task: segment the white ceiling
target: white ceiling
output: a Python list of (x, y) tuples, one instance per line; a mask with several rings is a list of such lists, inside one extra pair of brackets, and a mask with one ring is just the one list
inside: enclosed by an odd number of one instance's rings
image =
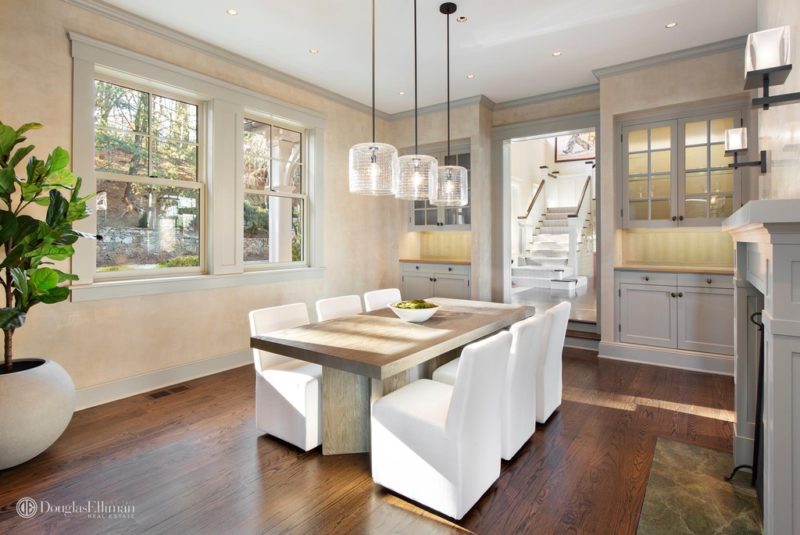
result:
[[(456, 15), (451, 18), (452, 100), (483, 94), (497, 103), (596, 83), (591, 70), (744, 35), (756, 29), (756, 0), (461, 0)], [(370, 104), (370, 0), (105, 0), (110, 4), (365, 104)], [(413, 108), (413, 0), (382, 0), (377, 3), (377, 108), (390, 114)], [(439, 13), (439, 0), (418, 0), (420, 107), (445, 101), (445, 16)], [(467, 23), (458, 23), (453, 19), (460, 14), (468, 17)], [(238, 16), (226, 15), (227, 8), (238, 9)], [(675, 29), (664, 29), (669, 21), (679, 22)], [(319, 54), (309, 54), (309, 48), (319, 48)], [(551, 55), (555, 50), (563, 52), (559, 58)], [(475, 73), (475, 79), (468, 80), (466, 74)]]

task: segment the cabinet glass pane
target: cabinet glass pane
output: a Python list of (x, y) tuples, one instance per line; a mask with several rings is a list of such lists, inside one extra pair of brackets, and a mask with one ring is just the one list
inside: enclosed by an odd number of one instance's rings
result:
[(718, 142), (724, 142), (724, 132), (728, 129), (734, 128), (734, 121), (733, 117), (727, 117), (725, 118), (715, 119), (711, 120), (711, 137), (710, 141), (713, 143)]
[(648, 220), (648, 201), (644, 200), (642, 201), (630, 201), (629, 204), (630, 220)]
[(637, 152), (644, 151), (648, 150), (648, 142), (647, 138), (648, 132), (646, 129), (629, 132), (628, 137), (628, 152)]
[(706, 218), (708, 210), (708, 201), (706, 197), (696, 196), (698, 197), (687, 197), (686, 199), (684, 213), (685, 211), (685, 217), (689, 219), (696, 218)]
[(643, 174), (647, 174), (648, 170), (648, 153), (641, 153), (639, 154), (633, 154), (629, 155), (628, 170), (629, 175)]
[(628, 195), (629, 199), (633, 200), (638, 199), (646, 199), (648, 195), (648, 182), (647, 178), (643, 178), (645, 179), (631, 180), (629, 182), (628, 191)]
[(715, 171), (711, 172), (711, 192), (716, 193), (720, 192), (729, 193), (733, 193), (734, 189), (734, 174), (733, 170), (727, 170), (725, 171)]
[(707, 193), (707, 172), (696, 172), (694, 173), (687, 173), (686, 175), (685, 190), (686, 194), (690, 194)]
[(414, 225), (421, 226), (425, 225), (426, 224), (425, 219), (425, 212), (420, 210), (415, 210), (414, 213)]
[(671, 127), (665, 126), (666, 127), (653, 128), (651, 131), (651, 137), (650, 150), (668, 149), (671, 148)]
[(710, 145), (711, 167), (716, 168), (723, 167), (727, 167), (727, 165), (733, 161), (732, 157), (725, 156), (724, 151), (724, 145), (722, 144)]
[(438, 210), (434, 208), (426, 210), (426, 225), (435, 225), (438, 221)]
[(710, 205), (709, 215), (713, 218), (724, 218), (730, 216), (733, 212), (733, 197), (728, 195), (723, 196), (721, 195), (712, 195)]
[(661, 220), (670, 219), (671, 217), (670, 200), (659, 200), (651, 202), (651, 220)]
[(669, 150), (651, 152), (651, 173), (669, 173), (671, 169), (671, 151)]
[(685, 148), (685, 169), (707, 169), (707, 146), (700, 146), (698, 147)]
[(685, 145), (694, 145), (705, 144), (708, 142), (707, 137), (707, 125), (706, 121), (699, 121), (695, 122), (690, 122), (685, 124)]
[(652, 180), (652, 192), (651, 197), (655, 198), (658, 197), (670, 197), (671, 193), (671, 179), (670, 175), (658, 176), (660, 175), (654, 175), (651, 180)]

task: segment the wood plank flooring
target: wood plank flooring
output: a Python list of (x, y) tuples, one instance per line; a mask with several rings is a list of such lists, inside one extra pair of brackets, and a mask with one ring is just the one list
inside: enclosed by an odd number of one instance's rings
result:
[[(732, 442), (733, 378), (599, 359), (589, 352), (566, 350), (564, 362), (564, 403), (511, 462), (504, 462), (500, 479), (460, 522), (453, 522), (390, 493), (372, 483), (367, 454), (322, 456), (319, 449), (305, 453), (277, 440), (257, 434), (253, 419), (254, 372), (251, 365), (186, 383), (189, 389), (155, 399), (144, 394), (77, 413), (63, 437), (47, 452), (22, 466), (0, 472), (0, 533), (190, 533), (194, 534), (247, 533), (504, 533), (635, 533), (657, 437), (661, 436), (729, 452)], [(13, 507), (17, 500), (26, 496), (60, 505), (96, 500), (134, 505), (133, 518), (89, 518), (84, 514), (43, 513), (31, 519), (20, 518)]]

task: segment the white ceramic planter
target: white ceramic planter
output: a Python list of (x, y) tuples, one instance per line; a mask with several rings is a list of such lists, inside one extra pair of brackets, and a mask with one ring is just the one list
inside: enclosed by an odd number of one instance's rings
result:
[[(15, 466), (35, 457), (53, 444), (64, 431), (71, 419), (75, 404), (75, 389), (73, 381), (65, 370), (56, 362), (49, 360), (43, 360), (43, 364), (29, 369), (9, 374), (0, 374), (0, 470)], [(20, 359), (13, 362), (30, 362), (43, 359)]]

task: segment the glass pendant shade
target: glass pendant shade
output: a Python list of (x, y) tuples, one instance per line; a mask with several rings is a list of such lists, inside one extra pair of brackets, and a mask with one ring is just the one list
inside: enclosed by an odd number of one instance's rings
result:
[(431, 180), (429, 185), (430, 193), (430, 204), (438, 206), (460, 207), (468, 205), (468, 171), (465, 167), (448, 165), (438, 167), (438, 176)]
[(355, 145), (349, 150), (349, 191), (356, 194), (380, 196), (381, 195), (395, 195), (397, 190), (399, 171), (399, 161), (397, 149), (391, 145), (382, 143), (369, 142)]
[(438, 163), (437, 159), (431, 156), (423, 155), (406, 155), (399, 158), (400, 171), (396, 198), (406, 200), (425, 200), (429, 199), (429, 187), (430, 183), (436, 181), (438, 174)]

